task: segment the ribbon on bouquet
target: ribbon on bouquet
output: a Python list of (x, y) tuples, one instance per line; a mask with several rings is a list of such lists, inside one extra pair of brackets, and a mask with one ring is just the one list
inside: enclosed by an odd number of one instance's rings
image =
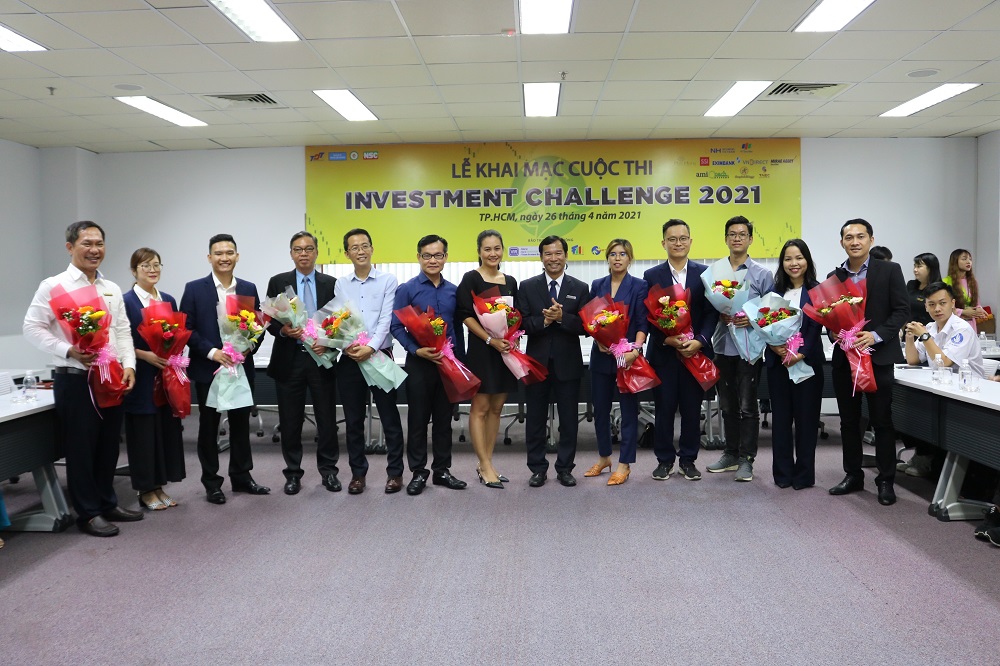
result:
[(471, 374), (467, 373), (464, 364), (459, 362), (454, 353), (454, 347), (453, 342), (447, 338), (445, 343), (441, 350), (442, 356), (454, 362), (455, 362), (464, 379), (469, 380), (473, 378)]
[(366, 331), (362, 331), (354, 341), (351, 346), (358, 345), (365, 346), (363, 345), (368, 345), (372, 338)]
[(508, 340), (513, 346), (519, 338), (525, 334), (524, 329), (519, 329), (513, 333), (508, 339)]
[(180, 384), (183, 385), (189, 382), (189, 379), (186, 373), (186, 369), (190, 363), (190, 358), (179, 354), (171, 355), (167, 360), (167, 366), (174, 370)]
[(786, 342), (786, 347), (787, 351), (782, 363), (788, 367), (789, 362), (797, 358), (798, 351), (804, 343), (804, 340), (800, 332), (795, 332)]
[(640, 348), (640, 345), (630, 342), (627, 339), (623, 338), (622, 339), (610, 346), (609, 351), (615, 356), (617, 367), (622, 368), (626, 367), (626, 363), (624, 357), (625, 354), (634, 349)]
[[(842, 329), (837, 335), (837, 344), (849, 359), (851, 351), (858, 355), (859, 361), (862, 355), (869, 355), (873, 352), (870, 347), (863, 350), (858, 349), (853, 346), (854, 341), (857, 334), (862, 331), (864, 326), (868, 323), (868, 319), (862, 319), (849, 329)], [(859, 373), (853, 363), (851, 368), (856, 370), (852, 375), (853, 383), (852, 392), (852, 396), (856, 395), (859, 377)]]
[(228, 367), (220, 365), (220, 367), (212, 374), (217, 374), (226, 368), (232, 376), (238, 376), (238, 368), (245, 361), (245, 356), (240, 352), (229, 342), (225, 342), (222, 351), (234, 361), (234, 365)]
[(106, 383), (111, 381), (110, 364), (116, 360), (116, 354), (114, 349), (110, 344), (102, 347), (99, 351), (96, 358), (92, 364), (98, 368), (99, 378), (102, 383)]
[(316, 322), (312, 319), (307, 319), (303, 327), (303, 336), (312, 342), (315, 342), (319, 334), (317, 329)]

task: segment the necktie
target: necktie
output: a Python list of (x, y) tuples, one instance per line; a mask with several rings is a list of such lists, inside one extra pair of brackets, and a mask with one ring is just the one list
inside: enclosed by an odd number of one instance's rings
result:
[(316, 303), (315, 298), (311, 284), (311, 277), (305, 277), (303, 281), (302, 299), (309, 315), (312, 315), (316, 310)]
[(549, 294), (552, 299), (557, 299), (557, 283), (555, 280), (551, 280), (549, 284)]

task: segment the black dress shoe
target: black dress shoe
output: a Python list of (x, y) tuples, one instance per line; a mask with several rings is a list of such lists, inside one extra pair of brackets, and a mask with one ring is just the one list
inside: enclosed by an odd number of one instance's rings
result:
[(864, 477), (847, 474), (841, 482), (829, 490), (829, 494), (834, 495), (844, 495), (862, 490), (864, 485)]
[(529, 487), (540, 487), (544, 485), (546, 481), (547, 477), (545, 472), (535, 473), (530, 477), (529, 482)]
[(354, 476), (350, 482), (348, 488), (348, 493), (354, 495), (363, 493), (366, 486), (366, 481), (365, 477)]
[(885, 480), (877, 482), (878, 492), (878, 500), (881, 505), (885, 506), (889, 506), (895, 503), (897, 499), (894, 489), (893, 481), (889, 480)]
[(207, 491), (207, 502), (215, 504), (220, 505), (226, 503), (226, 497), (221, 489), (215, 489)]
[(96, 516), (88, 521), (79, 525), (80, 530), (85, 533), (93, 536), (104, 537), (111, 537), (119, 534), (119, 528), (108, 522), (101, 516)]
[(576, 480), (573, 476), (568, 470), (563, 472), (557, 472), (557, 479), (562, 486), (568, 487), (572, 487), (576, 485)]
[[(453, 490), (464, 489), (467, 487), (467, 483), (452, 476), (448, 470), (440, 470), (434, 472), (432, 481), (434, 485), (441, 485)], [(500, 477), (501, 483), (504, 477)]]
[(142, 512), (125, 509), (117, 505), (115, 508), (102, 514), (103, 518), (106, 520), (114, 522), (132, 522), (141, 520), (145, 517)]
[(285, 484), (283, 489), (285, 494), (290, 495), (294, 495), (298, 493), (301, 488), (301, 481), (297, 478), (292, 478), (287, 480)]
[(406, 487), (407, 494), (413, 496), (421, 494), (426, 487), (427, 479), (427, 472), (421, 473), (415, 473), (410, 483)]
[(775, 485), (780, 488), (785, 489), (793, 485), (790, 482), (786, 481), (775, 481)]
[(264, 495), (269, 494), (271, 488), (257, 484), (251, 477), (248, 481), (239, 483), (234, 481), (232, 484), (232, 488), (233, 492), (243, 492), (256, 495)]
[(329, 492), (340, 492), (342, 489), (342, 485), (336, 474), (329, 474), (323, 478), (323, 484)]

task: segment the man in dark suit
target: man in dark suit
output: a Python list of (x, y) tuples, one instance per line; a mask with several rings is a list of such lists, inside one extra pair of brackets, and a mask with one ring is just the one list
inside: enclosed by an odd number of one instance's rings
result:
[[(198, 456), (202, 467), (202, 482), (207, 492), (207, 500), (214, 504), (223, 504), (227, 501), (222, 489), (223, 478), (219, 474), (217, 436), (220, 418), (219, 412), (205, 404), (215, 372), (222, 366), (231, 367), (235, 363), (223, 350), (219, 325), (220, 314), (225, 314), (227, 295), (253, 296), (255, 310), (259, 310), (259, 299), (256, 287), (253, 283), (234, 277), (234, 270), (239, 258), (235, 240), (229, 234), (218, 234), (210, 238), (208, 260), (213, 269), (210, 275), (186, 284), (179, 309), (187, 315), (187, 327), (193, 332), (189, 342), (190, 360), (188, 374), (195, 385), (199, 408)], [(260, 495), (269, 493), (270, 489), (255, 482), (250, 473), (253, 467), (249, 438), (250, 407), (228, 410), (228, 423), (230, 434), (230, 458), (228, 471), (233, 491)], [(253, 351), (244, 355), (243, 367), (252, 390), (254, 377)]]
[[(267, 328), (275, 338), (266, 374), (276, 381), (282, 453), (285, 461), (285, 494), (296, 495), (301, 488), (303, 450), (301, 436), (305, 413), (306, 388), (311, 395), (317, 427), (317, 465), (323, 484), (329, 491), (336, 492), (343, 488), (338, 475), (339, 444), (336, 429), (336, 377), (334, 367), (322, 368), (308, 352), (302, 340), (304, 330), (273, 320)], [(305, 230), (293, 234), (290, 243), (290, 255), (295, 265), (295, 270), (274, 275), (268, 282), (267, 297), (273, 297), (283, 293), (290, 286), (310, 315), (333, 299), (336, 279), (315, 270), (319, 244), (314, 236)], [(323, 354), (328, 349), (317, 345), (313, 350)]]
[(565, 274), (568, 246), (566, 239), (556, 236), (548, 236), (538, 245), (545, 273), (522, 281), (518, 291), (518, 308), (523, 317), (522, 326), (528, 337), (526, 352), (549, 370), (546, 380), (526, 386), (526, 430), (527, 464), (532, 473), (529, 483), (530, 487), (541, 487), (546, 481), (548, 462), (545, 456), (546, 438), (546, 423), (551, 395), (554, 391), (559, 419), (559, 440), (555, 468), (559, 482), (565, 486), (574, 486), (576, 482), (572, 474), (577, 444), (579, 389), (583, 368), (580, 337), (585, 333), (578, 309), (587, 301), (589, 290), (587, 283)]
[[(668, 255), (668, 261), (646, 271), (643, 276), (650, 288), (654, 286), (668, 287), (674, 283), (683, 284), (690, 292), (690, 308), (693, 338), (689, 340), (680, 335), (667, 337), (657, 328), (651, 325), (647, 349), (648, 359), (662, 383), (654, 389), (655, 418), (654, 427), (654, 452), (659, 463), (652, 475), (655, 480), (666, 480), (673, 472), (675, 458), (679, 457), (679, 469), (687, 480), (698, 480), (702, 477), (695, 464), (700, 442), (700, 413), (704, 392), (695, 378), (681, 362), (679, 355), (690, 358), (700, 351), (711, 357), (711, 338), (718, 322), (718, 313), (705, 299), (701, 274), (708, 266), (688, 260), (692, 240), (689, 226), (681, 219), (669, 219), (662, 227), (663, 239), (662, 244)], [(679, 452), (674, 449), (674, 419), (679, 406), (681, 417), (681, 434), (678, 442)]]
[(852, 343), (855, 349), (870, 350), (877, 390), (873, 393), (855, 392), (848, 358), (839, 345), (834, 348), (832, 364), (832, 377), (840, 414), (845, 478), (828, 492), (834, 495), (841, 495), (861, 490), (863, 486), (861, 404), (862, 395), (867, 395), (870, 423), (874, 429), (877, 467), (879, 471), (876, 480), (880, 505), (892, 505), (896, 500), (893, 485), (895, 470), (895, 432), (891, 416), (891, 406), (894, 377), (894, 363), (904, 363), (904, 357), (898, 341), (898, 332), (909, 316), (909, 303), (904, 279), (899, 265), (889, 261), (871, 260), (870, 251), (874, 241), (872, 225), (862, 218), (846, 221), (841, 229), (841, 244), (848, 256), (847, 260), (832, 273), (842, 280), (865, 281), (867, 286), (865, 317), (868, 322)]

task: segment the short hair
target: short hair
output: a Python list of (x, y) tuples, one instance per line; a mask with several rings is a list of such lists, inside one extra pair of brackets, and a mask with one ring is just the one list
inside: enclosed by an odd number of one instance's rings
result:
[(929, 286), (931, 283), (941, 281), (942, 278), (939, 259), (932, 253), (923, 253), (916, 255), (913, 259), (914, 265), (921, 264), (927, 267), (929, 275), (927, 282)]
[(148, 261), (155, 257), (158, 261), (163, 261), (157, 251), (151, 248), (146, 247), (142, 247), (135, 250), (131, 255), (129, 264), (132, 272), (135, 273), (139, 265)]
[(348, 239), (352, 236), (359, 235), (363, 235), (367, 237), (369, 245), (373, 246), (373, 242), (371, 236), (368, 231), (362, 228), (355, 228), (346, 232), (343, 237), (344, 252), (348, 251)]
[(610, 241), (605, 250), (605, 258), (608, 259), (613, 248), (620, 245), (624, 250), (630, 261), (634, 261), (634, 252), (633, 247), (629, 240), (622, 238), (617, 238)]
[(933, 294), (943, 290), (947, 292), (952, 300), (956, 300), (956, 294), (953, 286), (942, 281), (936, 281), (928, 284), (923, 292), (924, 299), (930, 298)]
[(809, 248), (805, 241), (796, 237), (785, 242), (779, 254), (778, 263), (774, 278), (775, 282), (775, 291), (779, 294), (783, 294), (791, 288), (791, 281), (785, 272), (783, 267), (783, 263), (786, 251), (791, 247), (795, 247), (800, 250), (807, 263), (807, 268), (804, 275), (804, 281), (803, 286), (807, 286), (816, 282), (816, 268)]
[(543, 251), (544, 246), (559, 242), (565, 254), (568, 252), (568, 242), (563, 238), (556, 235), (549, 235), (541, 240), (538, 247), (540, 255)]
[(690, 234), (690, 228), (686, 222), (680, 219), (672, 218), (663, 224), (662, 229), (662, 234), (665, 235), (668, 229), (674, 226), (681, 225), (685, 226), (687, 230), (688, 234)]
[(840, 237), (843, 238), (846, 227), (852, 225), (863, 225), (866, 229), (869, 236), (874, 236), (872, 225), (866, 220), (859, 218), (849, 220), (842, 225), (840, 232)]
[(874, 246), (870, 248), (870, 256), (874, 257), (875, 259), (887, 261), (891, 261), (893, 257), (891, 250), (884, 246)]
[(740, 225), (746, 225), (750, 239), (753, 237), (753, 223), (748, 220), (745, 216), (739, 215), (731, 218), (725, 223), (725, 233), (728, 233), (731, 226)]
[(448, 251), (448, 243), (446, 239), (436, 234), (431, 234), (425, 236), (418, 240), (417, 245), (417, 249), (418, 255), (424, 246), (439, 242), (443, 244), (444, 252), (446, 255)]
[(289, 246), (291, 250), (294, 243), (301, 238), (308, 237), (312, 241), (314, 245), (318, 246), (318, 242), (315, 236), (311, 233), (307, 231), (301, 231), (294, 233), (289, 242)]
[(97, 223), (90, 221), (78, 221), (69, 225), (66, 230), (66, 241), (74, 246), (81, 232), (89, 228), (97, 228), (101, 234), (103, 240), (105, 237), (104, 231)]
[(229, 242), (233, 244), (234, 248), (238, 250), (236, 242), (232, 235), (228, 234), (216, 234), (209, 239), (209, 250), (211, 253), (211, 249), (214, 244), (222, 242)]

